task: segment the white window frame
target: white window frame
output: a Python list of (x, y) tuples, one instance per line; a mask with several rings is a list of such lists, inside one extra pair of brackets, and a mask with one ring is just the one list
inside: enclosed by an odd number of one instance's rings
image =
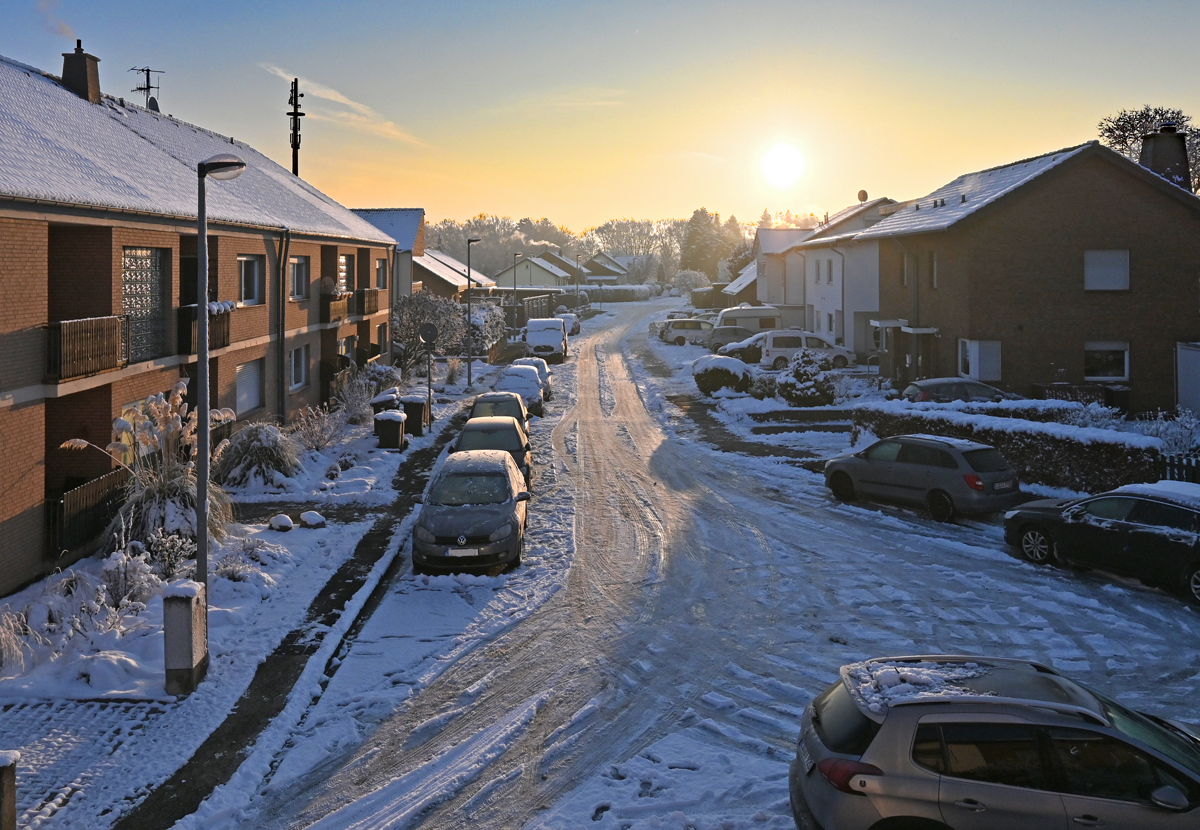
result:
[[(264, 279), (264, 257), (260, 255), (245, 255), (239, 254), (237, 258), (239, 270), (239, 305), (247, 306), (260, 305), (265, 302)], [(252, 264), (254, 272), (251, 286), (254, 291), (247, 293), (247, 281), (246, 268)]]
[(375, 263), (375, 287), (378, 289), (386, 289), (388, 277), (388, 264), (386, 258), (376, 258)]
[(236, 413), (239, 418), (246, 414), (262, 409), (265, 405), (265, 396), (263, 388), (264, 372), (264, 359), (260, 358), (240, 364), (236, 367), (236, 381), (235, 385), (236, 397)]
[(346, 292), (351, 290), (350, 286), (356, 283), (356, 278), (355, 269), (357, 264), (355, 260), (355, 255), (351, 254), (339, 254), (337, 260), (337, 292)]
[(1130, 286), (1129, 252), (1126, 248), (1115, 250), (1084, 250), (1084, 291), (1128, 291)]
[(827, 265), (826, 284), (832, 284), (833, 280), (833, 260), (829, 259), (827, 261)]
[(288, 269), (289, 277), (289, 295), (291, 299), (306, 299), (309, 295), (309, 287), (311, 280), (310, 258), (306, 256), (290, 256)]
[[(1001, 348), (1002, 344), (1000, 340), (972, 340), (960, 338), (958, 342), (957, 369), (958, 376), (982, 382), (998, 382), (1002, 380)], [(967, 361), (964, 367), (964, 355)]]
[[(309, 383), (309, 369), (310, 347), (308, 343), (290, 350), (289, 360), (290, 368), (290, 382), (289, 391), (295, 391), (307, 387)], [(299, 369), (299, 377), (296, 370)]]
[[(1127, 382), (1130, 378), (1130, 349), (1128, 341), (1087, 341), (1084, 345), (1085, 356), (1084, 361), (1085, 381), (1102, 382)], [(1086, 375), (1086, 353), (1095, 351), (1123, 351), (1125, 356), (1123, 377)]]

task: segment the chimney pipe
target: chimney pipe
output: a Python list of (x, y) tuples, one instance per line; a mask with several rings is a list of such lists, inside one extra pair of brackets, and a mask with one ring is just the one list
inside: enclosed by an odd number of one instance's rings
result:
[(61, 82), (63, 86), (85, 100), (98, 105), (101, 101), (101, 95), (98, 74), (99, 59), (83, 51), (80, 39), (73, 53), (63, 53), (64, 62)]
[(1192, 191), (1186, 143), (1186, 135), (1178, 130), (1175, 122), (1163, 122), (1157, 132), (1144, 136), (1139, 161), (1141, 165), (1186, 190)]

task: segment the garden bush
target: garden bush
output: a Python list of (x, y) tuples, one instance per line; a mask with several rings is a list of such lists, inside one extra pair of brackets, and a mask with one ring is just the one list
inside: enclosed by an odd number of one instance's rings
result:
[(777, 393), (777, 379), (775, 375), (762, 372), (757, 372), (753, 374), (749, 389), (749, 394), (759, 400), (764, 400), (776, 397)]
[(831, 365), (827, 359), (817, 357), (813, 352), (802, 348), (792, 358), (787, 369), (777, 379), (777, 394), (791, 406), (800, 407), (819, 407), (833, 404), (836, 396), (835, 377), (831, 371)]
[(700, 392), (710, 396), (722, 389), (729, 389), (735, 392), (744, 393), (750, 388), (751, 380), (750, 369), (741, 361), (731, 357), (715, 355), (706, 355), (694, 361), (692, 365), (693, 378)]
[(287, 429), (288, 434), (304, 449), (312, 451), (320, 451), (332, 444), (342, 435), (346, 424), (346, 414), (340, 410), (332, 410), (327, 404), (316, 408), (308, 407), (300, 411)]
[(277, 426), (269, 423), (250, 423), (236, 433), (216, 459), (213, 468), (213, 479), (224, 486), (237, 487), (263, 486), (279, 488), (288, 486), (286, 480), (302, 471), (297, 443)]

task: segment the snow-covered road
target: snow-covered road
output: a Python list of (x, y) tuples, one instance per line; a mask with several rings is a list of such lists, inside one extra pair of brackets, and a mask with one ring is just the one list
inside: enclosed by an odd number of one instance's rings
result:
[(668, 308), (662, 303), (614, 304), (575, 341), (573, 361), (556, 370), (556, 400), (534, 432), (541, 454), (527, 567), (503, 578), (402, 578), (346, 655), (342, 668), (272, 765), (271, 780), (237, 806), (237, 787), (194, 817), (194, 825), (247, 827), (422, 828), (791, 828), (785, 777), (801, 709), (846, 663), (874, 655), (931, 652), (986, 653), (1045, 661), (1138, 708), (1198, 722), (1195, 692), (1200, 680), (1200, 616), (1176, 598), (1143, 586), (1027, 565), (1008, 554), (995, 524), (938, 525), (906, 510), (834, 503), (818, 476), (785, 462), (725, 453), (689, 438), (651, 365), (662, 366), (644, 333), (650, 315)]

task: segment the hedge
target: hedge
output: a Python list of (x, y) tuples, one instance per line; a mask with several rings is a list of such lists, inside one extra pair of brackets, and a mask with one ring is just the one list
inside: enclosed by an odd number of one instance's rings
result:
[(621, 302), (650, 300), (654, 293), (654, 289), (649, 285), (641, 284), (639, 285), (588, 285), (586, 290), (592, 302)]

